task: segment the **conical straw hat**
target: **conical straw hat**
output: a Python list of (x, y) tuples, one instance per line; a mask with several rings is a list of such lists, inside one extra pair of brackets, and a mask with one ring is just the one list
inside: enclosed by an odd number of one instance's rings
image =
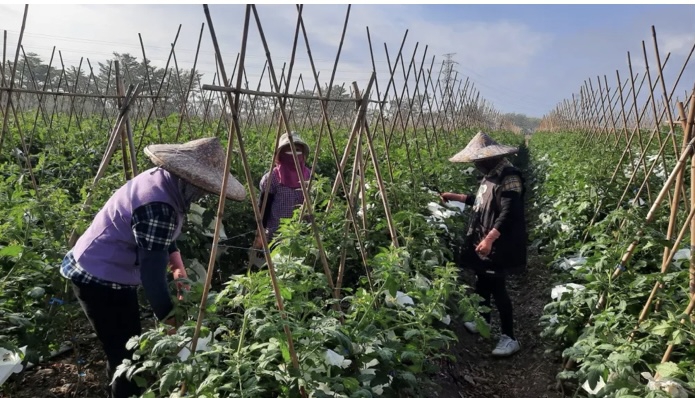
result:
[(453, 162), (468, 163), (483, 160), (507, 156), (518, 152), (518, 148), (510, 146), (499, 144), (486, 134), (482, 132), (478, 132), (471, 140), (464, 149), (449, 159), (449, 161)]
[[(183, 144), (156, 144), (145, 147), (144, 152), (154, 164), (163, 168), (203, 190), (217, 195), (221, 193), (226, 154), (218, 138), (217, 137), (197, 139)], [(230, 173), (228, 179), (226, 191), (226, 198), (242, 202), (246, 197), (246, 191), (243, 185)]]
[[(295, 147), (298, 151), (302, 149), (297, 147), (304, 147), (303, 152), (304, 155), (307, 156), (310, 150), (309, 145), (304, 141), (302, 139), (296, 131), (291, 131), (292, 140), (295, 145)], [(288, 152), (290, 149), (290, 143), (288, 133), (284, 133), (279, 140), (278, 147), (278, 151), (283, 150), (283, 147), (287, 147)]]

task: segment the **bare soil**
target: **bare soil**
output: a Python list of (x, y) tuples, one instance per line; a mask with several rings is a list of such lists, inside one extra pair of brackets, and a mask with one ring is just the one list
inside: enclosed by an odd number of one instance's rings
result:
[[(456, 361), (442, 364), (440, 373), (435, 380), (442, 388), (442, 392), (433, 392), (432, 397), (455, 398), (560, 398), (564, 395), (556, 390), (556, 375), (560, 370), (562, 365), (560, 359), (550, 354), (545, 354), (546, 348), (540, 336), (542, 330), (538, 321), (545, 305), (549, 301), (552, 284), (550, 272), (540, 259), (530, 252), (528, 271), (523, 275), (510, 278), (506, 284), (514, 307), (515, 335), (521, 345), (521, 350), (508, 358), (497, 358), (490, 355), (496, 345), (499, 334), (499, 320), (493, 298), (492, 307), (492, 331), (490, 340), (472, 334), (465, 329), (460, 321), (452, 321), (452, 326), (460, 341), (451, 349)], [(467, 273), (464, 277), (469, 286), (473, 286), (473, 275)]]

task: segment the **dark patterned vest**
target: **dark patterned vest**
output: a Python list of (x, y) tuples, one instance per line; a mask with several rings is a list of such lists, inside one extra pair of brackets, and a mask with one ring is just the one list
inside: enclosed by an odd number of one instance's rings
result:
[(502, 188), (502, 182), (506, 176), (514, 174), (520, 177), (523, 185), (525, 181), (519, 170), (512, 166), (507, 166), (497, 175), (484, 177), (480, 184), (470, 216), (468, 230), (465, 238), (462, 256), (463, 266), (484, 273), (501, 276), (523, 271), (527, 264), (527, 234), (524, 210), (524, 200), (525, 188), (522, 188), (522, 194), (512, 201), (511, 212), (506, 228), (500, 231), (501, 235), (493, 244), (491, 252), (487, 257), (483, 257), (475, 252), (475, 248), (494, 227), (495, 223), (501, 212)]

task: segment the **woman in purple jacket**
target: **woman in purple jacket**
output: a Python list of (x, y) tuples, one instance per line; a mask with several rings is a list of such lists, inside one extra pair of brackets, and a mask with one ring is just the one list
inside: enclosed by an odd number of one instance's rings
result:
[[(203, 138), (183, 144), (170, 144), (152, 145), (145, 148), (145, 153), (157, 167), (144, 171), (117, 190), (97, 214), (89, 227), (67, 254), (61, 267), (61, 275), (70, 280), (75, 294), (106, 352), (108, 377), (112, 379), (116, 367), (125, 359), (130, 359), (133, 352), (126, 349), (126, 342), (132, 337), (141, 334), (140, 314), (137, 295), (138, 285), (142, 286), (158, 320), (177, 328), (167, 282), (167, 267), (170, 263), (174, 279), (187, 278), (186, 271), (175, 243), (191, 204), (208, 193), (220, 194), (222, 185), (225, 160), (225, 152), (217, 138)], [(122, 376), (112, 381), (110, 392), (112, 398), (126, 398), (140, 393), (136, 383)], [(229, 174), (226, 195), (228, 199), (243, 201), (246, 195), (245, 188)]]

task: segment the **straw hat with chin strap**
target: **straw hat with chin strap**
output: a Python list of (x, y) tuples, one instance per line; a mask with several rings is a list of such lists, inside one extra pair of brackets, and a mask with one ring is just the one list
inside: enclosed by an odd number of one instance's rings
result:
[[(225, 165), (226, 153), (217, 137), (199, 139), (181, 144), (156, 144), (145, 147), (144, 152), (154, 164), (185, 180), (191, 184), (210, 193), (219, 195), (221, 191)], [(230, 173), (228, 177), (226, 192), (226, 198), (237, 201), (243, 201), (246, 197), (246, 191), (243, 185)]]
[(470, 163), (490, 159), (499, 158), (516, 153), (520, 150), (515, 147), (499, 144), (486, 134), (482, 132), (478, 132), (471, 140), (465, 148), (450, 158), (448, 161), (460, 163)]

